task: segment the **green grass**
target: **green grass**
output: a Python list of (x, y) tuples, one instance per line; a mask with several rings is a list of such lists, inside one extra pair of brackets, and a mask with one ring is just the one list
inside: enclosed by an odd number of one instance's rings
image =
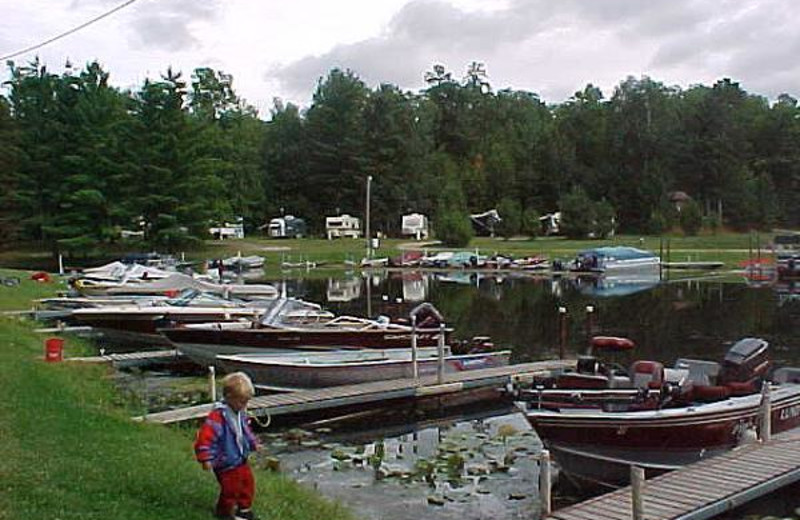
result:
[[(109, 378), (108, 367), (41, 361), (43, 338), (32, 331), (33, 323), (15, 318), (0, 318), (0, 378), (4, 395), (0, 402), (0, 437), (4, 451), (0, 468), (0, 519), (73, 519), (180, 520), (209, 519), (218, 488), (212, 474), (204, 472), (194, 460), (192, 450), (194, 427), (179, 428), (132, 422), (131, 411), (122, 405)], [(350, 515), (342, 506), (325, 500), (290, 480), (262, 469), (255, 459), (258, 488), (255, 508), (264, 518), (346, 520)], [(0, 309), (26, 307), (27, 298), (47, 293), (48, 286), (25, 281), (21, 286), (0, 291)], [(80, 352), (89, 348), (70, 336), (67, 340), (68, 348)]]

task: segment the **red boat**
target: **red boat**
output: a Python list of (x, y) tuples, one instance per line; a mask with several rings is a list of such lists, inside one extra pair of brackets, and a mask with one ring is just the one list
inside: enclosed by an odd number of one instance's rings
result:
[(766, 379), (769, 363), (767, 356), (768, 343), (760, 339), (746, 338), (733, 345), (721, 363), (680, 358), (673, 369), (654, 361), (637, 361), (627, 370), (600, 362), (594, 357), (581, 358), (576, 371), (562, 374), (555, 379), (552, 387), (526, 392), (524, 402), (519, 403), (529, 421), (564, 473), (584, 482), (617, 485), (627, 481), (631, 464), (643, 467), (650, 474), (667, 471), (723, 452), (755, 438), (757, 419), (762, 401), (761, 387), (769, 388), (771, 407), (771, 432), (780, 432), (800, 426), (800, 369), (785, 368), (775, 371), (770, 381)]

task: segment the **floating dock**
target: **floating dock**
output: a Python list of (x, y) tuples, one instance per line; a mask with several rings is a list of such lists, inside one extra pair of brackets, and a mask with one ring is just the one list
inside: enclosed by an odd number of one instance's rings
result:
[[(446, 374), (440, 384), (435, 376), (425, 376), (418, 379), (399, 379), (300, 391), (282, 394), (257, 396), (250, 401), (248, 407), (249, 412), (257, 416), (273, 416), (316, 411), (375, 403), (397, 399), (420, 398), (455, 394), (472, 390), (502, 387), (559, 369), (574, 367), (575, 361), (554, 360), (513, 365)], [(199, 419), (205, 417), (214, 404), (206, 404), (145, 415), (135, 419), (165, 424)]]
[[(726, 453), (659, 476), (645, 482), (643, 494), (643, 517), (649, 520), (702, 520), (714, 517), (800, 480), (800, 432), (794, 430), (773, 436), (770, 441), (742, 446)], [(545, 520), (622, 520), (632, 518), (631, 488), (627, 487), (551, 513)]]

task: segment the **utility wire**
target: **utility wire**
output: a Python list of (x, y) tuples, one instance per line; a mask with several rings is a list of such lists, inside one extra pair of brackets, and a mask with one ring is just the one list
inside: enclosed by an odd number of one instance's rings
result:
[(106, 12), (84, 23), (55, 36), (45, 41), (40, 43), (1, 57), (0, 58), (0, 62), (38, 49), (74, 33), (99, 21), (123, 9), (136, 2), (138, 0), (128, 0)]

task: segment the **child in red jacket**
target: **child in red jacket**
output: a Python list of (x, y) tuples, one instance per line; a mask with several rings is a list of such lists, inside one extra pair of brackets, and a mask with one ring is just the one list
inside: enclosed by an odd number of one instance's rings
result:
[(205, 470), (213, 470), (220, 486), (220, 494), (216, 505), (215, 514), (218, 518), (229, 520), (257, 520), (251, 509), (255, 487), (253, 475), (246, 459), (251, 452), (259, 449), (259, 444), (250, 427), (246, 412), (247, 404), (254, 394), (254, 387), (249, 377), (241, 371), (227, 375), (222, 381), (223, 389), (223, 400), (215, 405), (198, 432), (194, 446), (197, 459)]

